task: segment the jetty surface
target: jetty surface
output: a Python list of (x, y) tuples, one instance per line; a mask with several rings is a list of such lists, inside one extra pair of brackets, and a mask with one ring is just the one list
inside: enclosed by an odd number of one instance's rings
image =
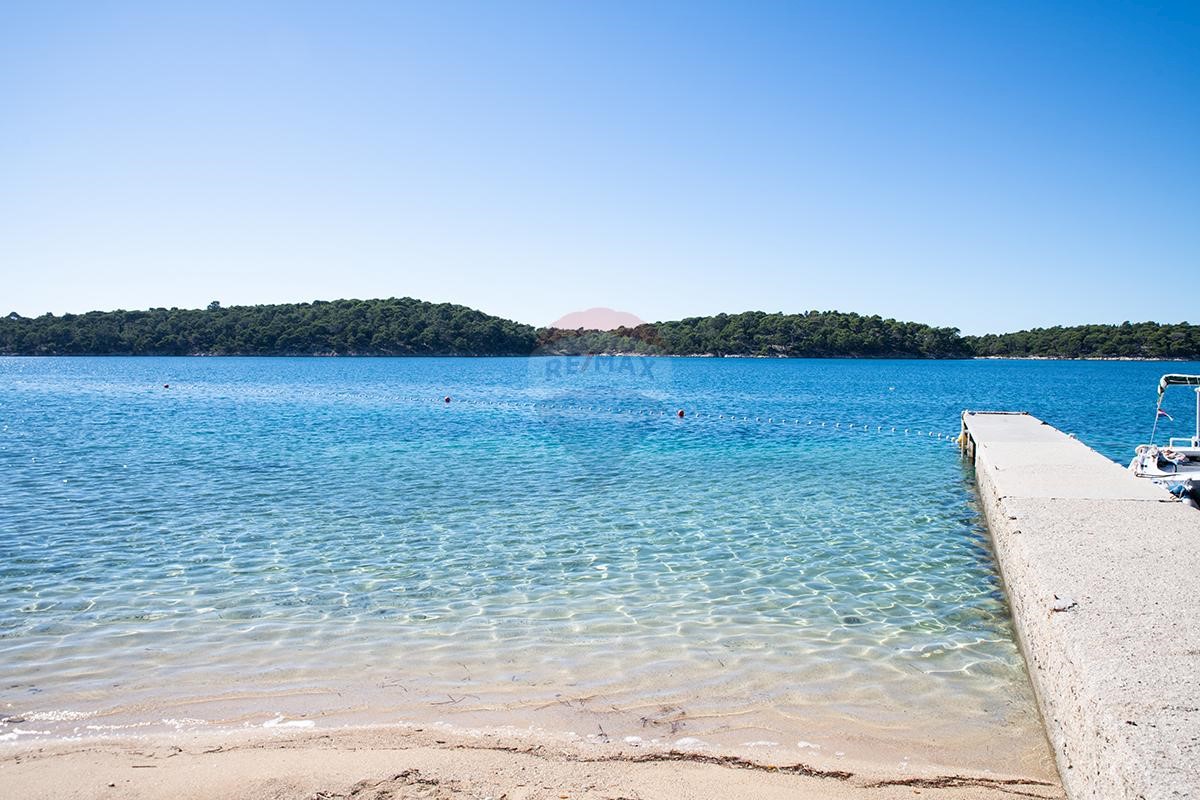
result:
[(1074, 438), (1026, 413), (968, 412), (963, 413), (963, 449), (974, 461), (978, 489), (1017, 631), (1065, 789), (1070, 799), (1200, 798), (1200, 512), (1177, 501), (1165, 490), (1137, 477)]

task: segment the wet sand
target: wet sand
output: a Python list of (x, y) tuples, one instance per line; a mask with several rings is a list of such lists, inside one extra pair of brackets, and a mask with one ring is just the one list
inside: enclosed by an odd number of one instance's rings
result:
[(25, 798), (182, 798), (189, 800), (239, 798), (330, 800), (337, 798), (448, 800), (462, 798), (503, 800), (671, 800), (747, 798), (806, 800), (929, 798), (968, 800), (1065, 797), (1055, 779), (965, 771), (948, 772), (890, 769), (865, 761), (791, 760), (759, 754), (690, 749), (633, 747), (623, 743), (571, 743), (495, 732), (421, 728), (377, 727), (328, 731), (252, 731), (224, 735), (200, 734), (14, 744), (0, 751), (0, 782), (6, 796)]

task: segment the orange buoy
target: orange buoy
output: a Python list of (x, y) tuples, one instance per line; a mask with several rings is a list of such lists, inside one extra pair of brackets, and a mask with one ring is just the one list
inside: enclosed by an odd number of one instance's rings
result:
[(677, 417), (679, 418), (683, 418), (685, 417), (685, 413), (683, 409), (679, 409), (677, 412)]

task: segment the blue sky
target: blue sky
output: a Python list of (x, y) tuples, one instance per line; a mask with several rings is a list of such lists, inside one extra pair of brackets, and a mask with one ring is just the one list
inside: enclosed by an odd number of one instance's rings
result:
[(224, 3), (5, 2), (0, 13), (0, 313), (277, 302), (402, 295), (461, 303), (537, 325), (590, 305), (612, 306), (651, 320), (743, 310), (840, 309), (955, 326), (973, 334), (1055, 323), (1199, 320), (1195, 288), (1200, 277), (1200, 4), (830, 2), (681, 3)]

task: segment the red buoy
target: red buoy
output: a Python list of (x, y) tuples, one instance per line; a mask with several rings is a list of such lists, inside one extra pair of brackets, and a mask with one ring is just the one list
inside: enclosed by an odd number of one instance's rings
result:
[(685, 413), (683, 409), (681, 409), (677, 411), (677, 417), (681, 419), (685, 417)]

